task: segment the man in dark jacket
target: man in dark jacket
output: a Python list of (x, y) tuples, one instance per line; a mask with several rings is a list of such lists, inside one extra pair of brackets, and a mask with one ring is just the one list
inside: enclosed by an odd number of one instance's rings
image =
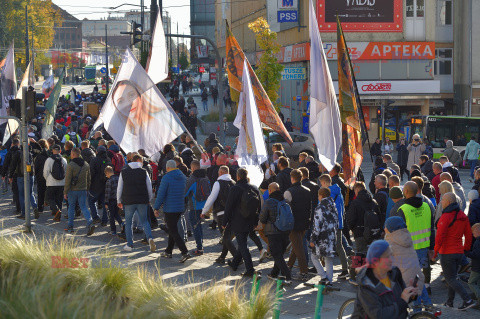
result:
[(258, 189), (254, 186), (248, 183), (248, 173), (246, 169), (241, 168), (237, 170), (237, 181), (236, 185), (231, 187), (229, 193), (225, 207), (225, 214), (223, 224), (223, 228), (231, 227), (232, 232), (235, 234), (238, 247), (238, 251), (232, 260), (228, 262), (229, 266), (235, 271), (238, 267), (242, 258), (245, 262), (246, 272), (242, 275), (245, 277), (251, 277), (254, 273), (253, 263), (251, 257), (247, 244), (247, 238), (249, 234), (255, 227), (258, 223), (258, 214), (261, 209), (261, 203), (259, 199), (258, 203), (257, 212), (248, 216), (247, 218), (243, 217), (241, 210), (246, 208), (242, 204), (243, 193), (251, 189), (258, 197), (260, 199), (261, 195)]
[(300, 170), (296, 169), (290, 172), (292, 186), (285, 191), (284, 196), (286, 202), (290, 204), (294, 218), (294, 227), (289, 236), (292, 245), (292, 249), (288, 263), (286, 263), (292, 268), (298, 257), (298, 262), (300, 269), (300, 273), (299, 280), (304, 281), (308, 280), (308, 268), (304, 246), (304, 238), (306, 230), (310, 228), (311, 224), (312, 198), (309, 189), (301, 184), (302, 174)]
[(373, 157), (380, 156), (382, 155), (381, 144), (380, 140), (381, 139), (377, 138), (374, 143), (371, 147), (370, 152)]
[[(20, 142), (18, 138), (13, 138), (11, 146), (8, 151), (5, 157), (2, 168), (2, 177), (5, 183), (9, 180), (9, 168), (12, 161), (13, 154), (17, 153), (20, 149)], [(16, 215), (21, 214), (21, 208), (19, 199), (17, 182), (16, 178), (11, 180), (11, 184), (13, 197), (13, 201), (15, 202), (16, 209), (14, 213)]]
[(400, 177), (402, 181), (403, 179), (403, 175), (406, 174), (408, 179), (409, 175), (409, 172), (407, 168), (408, 158), (408, 156), (409, 152), (408, 152), (406, 143), (404, 137), (401, 137), (399, 142), (396, 147), (398, 155), (397, 156), (397, 163), (400, 168)]
[(192, 150), (187, 145), (182, 151), (180, 155), (180, 156), (183, 160), (183, 162), (189, 169), (191, 163), (195, 158), (194, 159), (194, 154)]
[(43, 171), (45, 163), (49, 156), (49, 151), (47, 148), (47, 142), (43, 139), (39, 141), (41, 147), (41, 151), (35, 156), (34, 162), (34, 166), (35, 178), (37, 186), (38, 204), (38, 210), (41, 214), (44, 208), (45, 200), (46, 189), (47, 189), (46, 181), (43, 175)]
[(320, 175), (318, 168), (319, 163), (314, 160), (313, 156), (310, 156), (309, 154), (305, 160), (305, 166), (309, 171), (309, 178), (310, 180), (315, 182)]
[(344, 199), (346, 198), (346, 194), (348, 189), (344, 182), (344, 181), (340, 176), (341, 169), (341, 165), (337, 163), (335, 163), (335, 164), (331, 171), (327, 173), (331, 176), (332, 180), (332, 185), (336, 184), (340, 187), (342, 195)]
[(375, 177), (375, 181), (374, 183), (376, 191), (373, 197), (376, 201), (379, 207), (380, 213), (380, 219), (381, 225), (383, 225), (385, 221), (386, 217), (386, 210), (387, 210), (389, 195), (388, 197), (389, 191), (387, 187), (387, 178), (384, 174), (380, 174)]
[(277, 183), (271, 183), (268, 188), (269, 194), (269, 198), (264, 203), (259, 218), (261, 223), (265, 224), (264, 231), (268, 239), (269, 249), (274, 260), (274, 264), (273, 268), (268, 276), (272, 278), (277, 278), (280, 272), (285, 277), (287, 281), (291, 281), (291, 272), (287, 265), (283, 256), (289, 241), (288, 236), (288, 232), (283, 232), (277, 229), (274, 224), (277, 217), (277, 209), (279, 202), (283, 201), (284, 198)]
[[(106, 181), (106, 177), (104, 171), (106, 166), (111, 165), (111, 162), (107, 155), (106, 147), (100, 145), (97, 149), (97, 153), (96, 157), (92, 158), (90, 164), (91, 184), (89, 190), (88, 198), (88, 202), (91, 213), (94, 223), (98, 224), (99, 222), (103, 226), (107, 226), (108, 220), (108, 216), (107, 212), (104, 208), (105, 186)], [(100, 219), (99, 215), (100, 211), (102, 214), (102, 218)], [(96, 203), (98, 203), (98, 209), (97, 211)]]
[(428, 179), (430, 182), (435, 177), (435, 173), (433, 171), (433, 162), (427, 155), (424, 155), (420, 156), (420, 163), (421, 173), (423, 173)]
[(212, 152), (213, 148), (218, 147), (220, 150), (220, 152), (224, 152), (224, 148), (220, 143), (217, 138), (216, 134), (212, 132), (209, 136), (208, 138), (209, 142), (208, 146), (206, 148), (207, 153), (212, 155)]
[(351, 203), (347, 211), (346, 216), (346, 221), (349, 228), (353, 233), (355, 241), (356, 247), (356, 253), (361, 253), (365, 254), (367, 250), (367, 246), (364, 237), (364, 216), (365, 212), (370, 211), (374, 211), (378, 214), (380, 213), (379, 208), (377, 202), (373, 199), (371, 195), (366, 189), (365, 183), (361, 182), (356, 182), (354, 186), (354, 190), (356, 197)]
[(81, 155), (84, 160), (88, 163), (89, 163), (90, 165), (91, 159), (95, 157), (95, 153), (90, 147), (90, 141), (88, 140), (84, 140), (81, 144)]
[(309, 179), (309, 170), (305, 167), (303, 167), (299, 169), (302, 173), (302, 177), (301, 184), (309, 189), (310, 191), (312, 202), (312, 207), (311, 212), (310, 219), (313, 220), (313, 215), (318, 203), (318, 190), (320, 189), (319, 185), (313, 182)]
[(288, 158), (281, 156), (278, 161), (277, 166), (279, 173), (275, 176), (275, 181), (278, 185), (279, 183), (280, 190), (282, 193), (286, 191), (292, 185), (290, 175), (291, 171), (292, 173), (292, 168), (289, 167), (289, 162)]
[(25, 219), (25, 196), (30, 196), (30, 203), (33, 209), (35, 218), (38, 219), (39, 215), (37, 204), (33, 189), (34, 179), (32, 165), (32, 156), (30, 150), (28, 152), (28, 162), (30, 167), (27, 166), (30, 170), (28, 174), (30, 181), (29, 187), (28, 194), (24, 194), (24, 173), (23, 156), (23, 152), (20, 147), (16, 152), (12, 154), (11, 161), (9, 165), (9, 176), (12, 183), (14, 178), (16, 179), (18, 190), (18, 195), (20, 204), (21, 214), (17, 217), (21, 219)]

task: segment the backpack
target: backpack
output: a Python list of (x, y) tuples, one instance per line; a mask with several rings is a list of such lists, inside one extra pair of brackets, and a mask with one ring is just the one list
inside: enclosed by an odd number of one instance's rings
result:
[[(216, 202), (214, 205), (219, 211), (223, 211), (225, 208), (230, 189), (234, 184), (232, 182), (228, 181), (218, 181), (220, 188), (219, 186), (219, 191)], [(224, 185), (223, 187), (221, 186)]]
[(64, 179), (66, 174), (64, 164), (63, 166), (63, 161), (61, 156), (52, 156), (53, 162), (54, 160), (52, 167), (51, 174), (54, 179), (60, 181)]
[(276, 219), (274, 223), (274, 226), (280, 231), (284, 232), (293, 230), (294, 224), (294, 217), (290, 206), (285, 200), (281, 201), (279, 201), (275, 199), (272, 199), (277, 202), (277, 206)]
[(210, 183), (208, 178), (204, 177), (197, 180), (196, 185), (195, 197), (195, 201), (200, 202), (206, 201), (209, 196), (211, 192)]
[(374, 241), (374, 240), (381, 239), (382, 227), (380, 220), (380, 216), (374, 211), (373, 210), (369, 210), (365, 212), (364, 217), (364, 229), (363, 236), (368, 245)]
[(242, 217), (247, 218), (257, 213), (258, 209), (259, 205), (260, 207), (261, 201), (259, 195), (251, 186), (249, 186), (243, 191), (241, 199), (240, 210)]
[(118, 153), (114, 153), (112, 159), (112, 163), (114, 170), (115, 174), (120, 174), (121, 171), (125, 165), (125, 160), (121, 153), (119, 151)]

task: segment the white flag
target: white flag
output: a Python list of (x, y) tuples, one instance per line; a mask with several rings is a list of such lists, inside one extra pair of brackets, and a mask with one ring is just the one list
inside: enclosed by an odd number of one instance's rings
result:
[(45, 96), (46, 99), (48, 99), (53, 90), (55, 85), (54, 80), (54, 78), (53, 73), (49, 78), (45, 80), (42, 86), (42, 92)]
[[(251, 184), (259, 187), (263, 179), (264, 175), (260, 165), (267, 160), (268, 156), (262, 132), (261, 124), (256, 104), (250, 77), (249, 72), (243, 72), (242, 79), (242, 89), (240, 95), (237, 113), (234, 124), (239, 130), (239, 139), (235, 154), (238, 159), (239, 166), (247, 169)], [(243, 70), (248, 70), (247, 59), (244, 60)]]
[(129, 49), (127, 49), (123, 58), (121, 66), (99, 116), (95, 124), (93, 130), (103, 123), (106, 130), (125, 152), (136, 152), (140, 149), (144, 149), (146, 154), (150, 156), (163, 149), (164, 145), (169, 143), (184, 132), (183, 125), (169, 104)]
[(320, 161), (325, 168), (329, 171), (333, 168), (342, 143), (342, 135), (340, 113), (333, 84), (325, 55), (312, 0), (310, 0), (309, 19), (309, 30), (311, 42), (310, 53), (310, 115), (309, 124), (310, 132), (314, 139), (317, 147)]
[[(16, 97), (16, 99), (22, 99), (22, 92), (21, 88), (25, 86), (26, 87), (34, 86), (35, 82), (34, 71), (34, 67), (32, 62), (30, 61), (21, 81), (20, 88), (17, 92)], [(3, 139), (3, 144), (4, 144), (8, 141), (11, 136), (11, 134), (15, 132), (18, 128), (18, 122), (10, 119), (6, 127)]]
[(160, 11), (157, 16), (155, 27), (152, 34), (151, 49), (146, 66), (146, 70), (151, 79), (154, 83), (158, 83), (162, 81), (168, 77), (168, 57), (165, 36), (162, 19)]
[[(0, 116), (7, 116), (7, 109), (9, 106), (9, 100), (15, 99), (17, 92), (17, 83), (15, 70), (14, 53), (14, 45), (12, 44), (6, 56), (4, 65), (2, 67), (1, 74), (2, 96), (2, 101), (0, 101)], [(6, 120), (0, 120), (0, 123), (4, 123)]]

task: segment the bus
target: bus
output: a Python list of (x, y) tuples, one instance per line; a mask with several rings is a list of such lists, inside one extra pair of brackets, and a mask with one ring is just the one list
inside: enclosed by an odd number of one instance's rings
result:
[(480, 118), (476, 117), (446, 116), (414, 116), (410, 118), (410, 130), (409, 135), (409, 142), (414, 134), (419, 134), (422, 139), (427, 138), (430, 142), (432, 146), (434, 154), (434, 159), (438, 159), (442, 155), (446, 145), (445, 140), (452, 140), (454, 144), (454, 148), (458, 150), (463, 158), (466, 146), (472, 135), (478, 141), (480, 129)]

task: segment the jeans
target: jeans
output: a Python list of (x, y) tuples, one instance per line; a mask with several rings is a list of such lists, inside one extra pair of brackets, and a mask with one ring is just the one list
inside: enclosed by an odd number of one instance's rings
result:
[(116, 202), (114, 201), (107, 203), (109, 214), (110, 228), (112, 232), (116, 232), (116, 228), (115, 221), (117, 221), (120, 226), (124, 223), (123, 222), (120, 215), (119, 214), (119, 209)]
[(173, 250), (175, 243), (183, 255), (188, 253), (184, 240), (180, 237), (178, 226), (178, 222), (182, 213), (180, 212), (176, 213), (172, 213), (168, 212), (169, 213), (165, 213), (165, 221), (167, 225), (169, 237), (168, 235), (168, 243), (165, 252), (171, 255)]
[[(17, 177), (18, 197), (19, 197), (21, 213), (22, 216), (25, 216), (25, 204), (24, 183), (24, 177)], [(33, 189), (34, 177), (30, 176), (29, 194), (30, 198), (30, 203), (33, 209), (37, 209), (37, 204)]]
[(414, 306), (420, 306), (423, 302), (423, 305), (431, 305), (433, 304), (429, 296), (425, 285), (424, 285), (420, 295), (418, 297), (414, 302)]
[(147, 208), (148, 204), (133, 204), (131, 205), (124, 205), (125, 219), (125, 232), (128, 246), (133, 247), (133, 240), (132, 221), (134, 213), (137, 212), (140, 219), (140, 223), (144, 226), (143, 230), (147, 239), (151, 239), (152, 237), (150, 225), (147, 220)]
[(323, 257), (325, 261), (326, 272), (320, 261), (320, 256), (317, 255), (312, 252), (311, 257), (312, 262), (314, 265), (318, 273), (322, 279), (326, 278), (329, 282), (333, 282), (333, 257)]
[(99, 219), (97, 208), (95, 204), (97, 201), (98, 203), (98, 211), (102, 211), (102, 217), (101, 222), (103, 223), (107, 223), (108, 221), (108, 216), (106, 210), (103, 209), (104, 205), (104, 200), (105, 194), (104, 192), (100, 193), (96, 193), (90, 191), (88, 195), (88, 201), (91, 212), (93, 219)]
[(337, 230), (336, 235), (336, 251), (339, 257), (342, 267), (342, 271), (346, 271), (348, 270), (348, 266), (346, 254), (342, 243), (343, 235), (341, 230)]
[(287, 265), (283, 256), (289, 241), (287, 232), (286, 233), (278, 234), (267, 235), (268, 239), (270, 252), (274, 260), (274, 265), (272, 270), (269, 274), (273, 277), (277, 277), (280, 273), (285, 276), (286, 280), (291, 280), (291, 272)]
[(238, 266), (242, 258), (244, 261), (246, 269), (246, 273), (250, 274), (254, 272), (253, 264), (250, 252), (249, 251), (247, 243), (247, 238), (250, 234), (247, 232), (242, 232), (238, 233), (235, 233), (237, 243), (238, 247), (238, 251), (234, 257), (232, 262), (234, 266)]
[(190, 210), (189, 215), (190, 223), (192, 228), (194, 237), (196, 242), (197, 250), (203, 250), (203, 233), (201, 220), (200, 216), (202, 212), (202, 210)]
[(208, 101), (206, 100), (204, 101), (202, 101), (204, 111), (208, 111)]
[(305, 254), (307, 266), (308, 267), (310, 255), (310, 249), (308, 248), (310, 241), (311, 234), (311, 230), (309, 227), (305, 233), (303, 240), (303, 246)]
[(55, 212), (60, 211), (62, 210), (63, 198), (63, 194), (64, 186), (48, 186), (46, 192), (46, 199), (50, 207), (51, 211), (57, 213)]
[(478, 301), (480, 302), (480, 274), (479, 272), (471, 271), (468, 283), (470, 289), (475, 295)]
[(464, 301), (470, 301), (470, 296), (457, 278), (457, 273), (463, 254), (440, 254), (440, 262), (446, 282), (448, 286), (448, 301), (454, 302), (455, 293), (458, 293)]
[(477, 165), (478, 160), (476, 159), (474, 160), (470, 160), (468, 161), (470, 166), (470, 176), (473, 180), (474, 178), (474, 174), (475, 168)]
[(89, 210), (87, 206), (87, 191), (85, 190), (83, 191), (70, 191), (67, 196), (68, 200), (68, 227), (73, 228), (74, 219), (75, 215), (75, 207), (78, 201), (81, 210), (87, 222), (87, 227), (91, 226), (92, 220)]

